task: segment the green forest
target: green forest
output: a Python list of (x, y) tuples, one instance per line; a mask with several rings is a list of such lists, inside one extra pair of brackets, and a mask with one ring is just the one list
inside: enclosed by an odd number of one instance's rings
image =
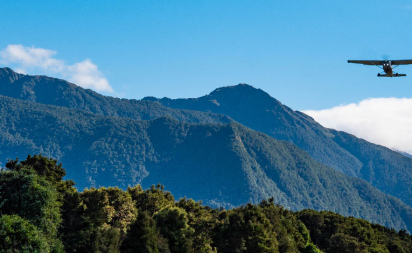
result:
[(67, 173), (66, 178), (76, 181), (76, 187), (80, 192), (87, 187), (117, 186), (123, 189), (139, 184), (145, 189), (160, 182), (178, 199), (187, 196), (212, 207), (224, 207), (228, 209), (247, 203), (258, 204), (261, 200), (273, 197), (275, 202), (292, 211), (305, 209), (328, 210), (347, 216), (352, 216), (390, 227), (412, 231), (412, 208), (393, 197), (383, 193), (363, 180), (345, 175), (312, 159), (307, 153), (290, 143), (280, 141), (236, 123), (218, 125), (212, 124), (196, 124), (181, 122), (169, 117), (163, 117), (148, 121), (97, 115), (88, 112), (61, 107), (44, 105), (0, 96), (0, 146), (7, 147), (0, 150), (0, 165), (5, 166), (6, 159), (22, 158), (30, 154), (39, 154), (56, 159), (64, 164)]
[(116, 187), (91, 188), (78, 192), (73, 181), (63, 179), (66, 173), (63, 165), (56, 160), (39, 155), (29, 156), (24, 160), (9, 160), (0, 173), (0, 252), (188, 252), (335, 252), (412, 252), (412, 236), (404, 230), (397, 231), (353, 217), (344, 217), (338, 214), (326, 211), (305, 210), (297, 212), (290, 211), (275, 203), (273, 197), (254, 205), (248, 204), (228, 210), (211, 208), (191, 199), (182, 198), (178, 200), (160, 184), (145, 190), (139, 185), (124, 190)]
[(160, 182), (178, 199), (187, 196), (213, 208), (220, 207), (231, 209), (246, 203), (258, 204), (261, 200), (273, 197), (275, 203), (293, 211), (305, 209), (328, 210), (347, 216), (353, 216), (399, 230), (404, 229), (412, 232), (412, 172), (412, 159), (384, 147), (372, 144), (346, 133), (324, 128), (311, 118), (284, 105), (264, 91), (245, 84), (219, 88), (205, 96), (191, 99), (146, 98), (142, 100), (122, 99), (105, 96), (60, 79), (44, 76), (34, 76), (18, 74), (8, 68), (0, 68), (0, 147), (0, 168), (9, 158), (24, 157), (28, 154), (42, 154), (62, 162), (67, 170), (66, 178), (76, 181), (75, 189), (81, 191), (87, 187), (117, 186), (124, 190), (129, 186), (140, 184), (144, 190)]

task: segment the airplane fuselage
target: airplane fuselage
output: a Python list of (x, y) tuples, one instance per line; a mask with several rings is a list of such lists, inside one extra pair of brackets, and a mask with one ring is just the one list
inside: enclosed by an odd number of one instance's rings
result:
[(384, 60), (382, 64), (383, 64), (383, 69), (386, 74), (390, 76), (393, 76), (393, 69), (391, 63), (391, 61), (385, 60)]

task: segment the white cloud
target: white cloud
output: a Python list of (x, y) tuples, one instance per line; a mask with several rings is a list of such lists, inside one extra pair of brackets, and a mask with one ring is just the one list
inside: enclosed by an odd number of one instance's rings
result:
[(71, 77), (71, 81), (75, 83), (82, 84), (83, 87), (88, 88), (96, 89), (97, 90), (113, 92), (112, 88), (102, 74), (98, 69), (96, 65), (92, 63), (90, 59), (85, 60), (68, 67)]
[(319, 111), (309, 110), (303, 112), (312, 117), (321, 124), (326, 127), (347, 132), (371, 142), (406, 152), (412, 154), (412, 98), (370, 98), (362, 101), (356, 104), (352, 104), (339, 106)]
[(94, 63), (89, 59), (76, 63), (72, 65), (68, 65), (62, 60), (55, 58), (57, 52), (52, 50), (32, 47), (26, 47), (22, 45), (8, 45), (5, 50), (0, 51), (0, 63), (10, 66), (13, 65), (17, 72), (23, 73), (27, 73), (31, 71), (44, 71), (48, 74), (57, 75), (62, 78), (64, 78), (82, 87), (92, 89), (98, 91), (113, 92), (112, 88), (107, 80)]

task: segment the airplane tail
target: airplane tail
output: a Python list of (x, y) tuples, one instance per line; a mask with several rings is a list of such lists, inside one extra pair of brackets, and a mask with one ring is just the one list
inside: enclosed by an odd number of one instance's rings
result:
[(381, 77), (402, 77), (407, 75), (405, 74), (400, 74), (396, 73), (392, 75), (384, 74), (379, 74), (376, 76)]

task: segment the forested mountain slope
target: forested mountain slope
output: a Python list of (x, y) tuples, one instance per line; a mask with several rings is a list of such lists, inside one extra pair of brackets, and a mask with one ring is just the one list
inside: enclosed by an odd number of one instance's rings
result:
[(67, 170), (67, 177), (75, 180), (80, 190), (87, 186), (112, 186), (117, 185), (124, 187), (140, 183), (145, 187), (161, 182), (178, 197), (188, 196), (215, 206), (236, 206), (249, 202), (256, 203), (264, 198), (274, 197), (275, 202), (295, 210), (309, 208), (334, 211), (346, 215), (364, 218), (391, 227), (412, 229), (412, 209), (397, 199), (381, 192), (363, 180), (347, 176), (314, 160), (304, 151), (292, 144), (277, 140), (236, 123), (220, 125), (212, 124), (193, 124), (180, 122), (171, 118), (161, 118), (149, 121), (144, 121), (97, 115), (81, 110), (39, 104), (0, 96), (0, 161), (38, 153), (58, 159), (64, 163)]
[(255, 130), (263, 132), (277, 139), (293, 143), (307, 152), (315, 159), (349, 175), (363, 178), (384, 192), (402, 199), (406, 203), (412, 206), (412, 159), (390, 149), (370, 143), (347, 133), (330, 129), (324, 128), (310, 117), (300, 112), (292, 110), (261, 90), (245, 84), (220, 88), (207, 95), (199, 98), (187, 99), (157, 99), (149, 96), (143, 100), (156, 101), (167, 107), (217, 113), (227, 115), (238, 122)]
[(228, 123), (233, 119), (244, 125), (280, 140), (291, 142), (309, 153), (314, 159), (352, 176), (363, 178), (384, 192), (400, 198), (408, 205), (412, 205), (412, 159), (392, 150), (362, 140), (346, 133), (325, 128), (308, 116), (300, 112), (292, 110), (267, 94), (263, 91), (244, 84), (220, 88), (205, 96), (193, 99), (158, 99), (151, 97), (143, 99), (143, 101), (122, 99), (107, 97), (59, 79), (43, 76), (34, 76), (17, 74), (8, 68), (0, 68), (0, 95), (41, 103), (80, 109), (103, 115), (149, 120), (164, 116), (168, 116), (184, 122), (201, 123)]
[(227, 123), (231, 120), (226, 116), (200, 112), (176, 109), (165, 107), (157, 103), (146, 101), (122, 99), (105, 96), (99, 94), (89, 89), (84, 89), (76, 85), (60, 79), (44, 76), (34, 76), (19, 74), (8, 68), (0, 68), (0, 95), (6, 96), (39, 103), (61, 106), (89, 111), (97, 114), (147, 120), (165, 116), (169, 116), (181, 121), (196, 123)]

